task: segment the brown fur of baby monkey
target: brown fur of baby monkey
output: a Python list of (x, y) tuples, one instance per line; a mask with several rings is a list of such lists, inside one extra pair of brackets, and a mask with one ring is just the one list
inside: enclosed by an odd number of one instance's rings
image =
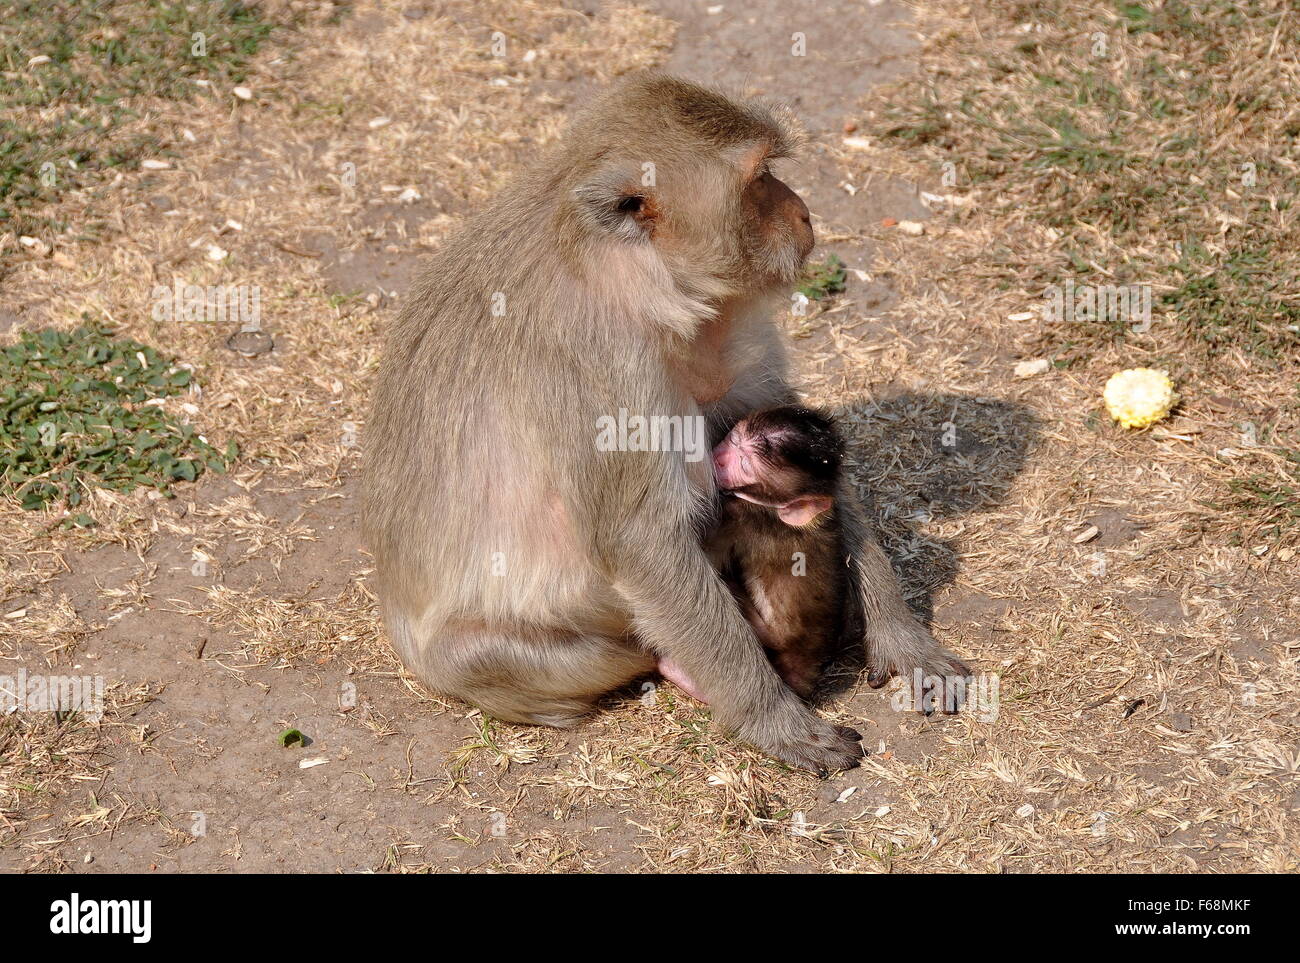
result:
[(803, 698), (811, 697), (825, 665), (843, 639), (849, 585), (835, 497), (841, 485), (843, 445), (834, 423), (826, 412), (798, 405), (786, 405), (755, 412), (740, 421), (714, 450), (715, 479), (722, 492), (717, 524), (705, 543), (707, 551), (784, 681)]

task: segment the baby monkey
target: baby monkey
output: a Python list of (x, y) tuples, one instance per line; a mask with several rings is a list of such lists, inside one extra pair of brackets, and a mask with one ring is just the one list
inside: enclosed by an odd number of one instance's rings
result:
[[(706, 550), (767, 652), (776, 670), (793, 690), (806, 699), (813, 692), (822, 669), (842, 636), (847, 588), (845, 558), (834, 500), (841, 469), (843, 446), (834, 424), (824, 412), (798, 404), (761, 409), (742, 419), (712, 452), (715, 479), (721, 495), (716, 526), (706, 540)], [(660, 672), (695, 698), (700, 698), (692, 682), (670, 660), (660, 662)]]

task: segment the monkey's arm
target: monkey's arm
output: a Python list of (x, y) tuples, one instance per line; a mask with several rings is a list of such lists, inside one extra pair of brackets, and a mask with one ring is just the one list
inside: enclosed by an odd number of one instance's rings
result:
[(623, 531), (615, 557), (621, 559), (614, 584), (628, 605), (637, 637), (657, 654), (670, 659), (699, 687), (722, 725), (745, 741), (790, 764), (819, 771), (855, 766), (862, 752), (850, 734), (819, 719), (776, 675), (732, 596), (708, 562), (694, 526), (685, 519), (674, 522), (670, 500), (644, 508)]
[(845, 471), (840, 478), (837, 499), (837, 511), (848, 556), (845, 560), (864, 629), (870, 667), (868, 681), (874, 688), (883, 685), (892, 675), (909, 673), (918, 668), (925, 674), (949, 678), (968, 675), (969, 670), (958, 658), (940, 647), (929, 632), (915, 617), (904, 599), (899, 581), (888, 557), (875, 537), (852, 482)]

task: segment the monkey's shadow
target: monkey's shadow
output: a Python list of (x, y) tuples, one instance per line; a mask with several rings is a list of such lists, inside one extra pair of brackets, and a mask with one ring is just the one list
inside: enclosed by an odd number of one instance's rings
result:
[[(972, 395), (901, 393), (839, 405), (836, 409), (855, 477), (866, 494), (865, 510), (900, 579), (905, 596), (916, 615), (928, 626), (933, 619), (935, 594), (955, 579), (960, 567), (955, 544), (926, 532), (937, 523), (988, 510), (1002, 503), (1038, 437), (1038, 420), (1027, 407), (1008, 401)], [(844, 644), (828, 668), (814, 700), (818, 702), (853, 688), (866, 666), (861, 614), (853, 607)]]

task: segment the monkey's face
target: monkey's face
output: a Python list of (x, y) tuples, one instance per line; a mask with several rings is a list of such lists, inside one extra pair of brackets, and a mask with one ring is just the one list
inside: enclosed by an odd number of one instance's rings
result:
[(737, 424), (712, 452), (715, 481), (719, 489), (743, 500), (776, 509), (778, 516), (787, 524), (801, 526), (809, 524), (831, 508), (841, 462), (840, 442), (832, 422), (820, 412), (797, 405), (786, 405), (755, 412)]
[(795, 282), (815, 243), (808, 210), (801, 198), (771, 172), (770, 164), (796, 154), (803, 135), (789, 110), (755, 101), (737, 101), (709, 89), (663, 77), (618, 88), (575, 124), (555, 174), (577, 203), (579, 229), (572, 236), (574, 250), (586, 254), (591, 237), (614, 242), (610, 259), (594, 258), (593, 276), (621, 278), (631, 290), (634, 264), (646, 264), (645, 280), (657, 284), (665, 270), (677, 292), (704, 303), (768, 292)]
[(641, 210), (654, 210), (656, 218), (649, 238), (681, 289), (694, 292), (717, 291), (741, 296), (791, 285), (799, 279), (803, 264), (815, 245), (808, 208), (799, 196), (771, 172), (767, 155), (769, 144), (761, 141), (746, 146), (743, 158), (706, 159), (678, 180), (667, 180)]
[(760, 480), (760, 469), (763, 465), (758, 439), (749, 432), (746, 422), (741, 422), (716, 446), (712, 454), (715, 479), (718, 488), (724, 491), (734, 492), (751, 488), (758, 485)]
[(818, 528), (834, 506), (833, 495), (821, 491), (822, 486), (812, 477), (789, 463), (764, 435), (747, 432), (742, 424), (714, 449), (713, 460), (717, 484), (728, 495), (770, 509), (783, 524), (796, 528)]
[(822, 487), (810, 474), (791, 463), (786, 448), (785, 439), (751, 429), (747, 422), (741, 422), (713, 450), (715, 481), (719, 489), (758, 504), (777, 506)]
[(795, 283), (815, 242), (808, 209), (802, 199), (771, 171), (768, 158), (769, 144), (762, 141), (747, 145), (742, 157), (706, 158), (694, 165), (684, 162), (674, 178), (663, 177), (660, 186), (621, 197), (616, 213), (624, 218), (622, 235), (651, 243), (681, 289), (695, 293), (718, 291), (742, 295)]

